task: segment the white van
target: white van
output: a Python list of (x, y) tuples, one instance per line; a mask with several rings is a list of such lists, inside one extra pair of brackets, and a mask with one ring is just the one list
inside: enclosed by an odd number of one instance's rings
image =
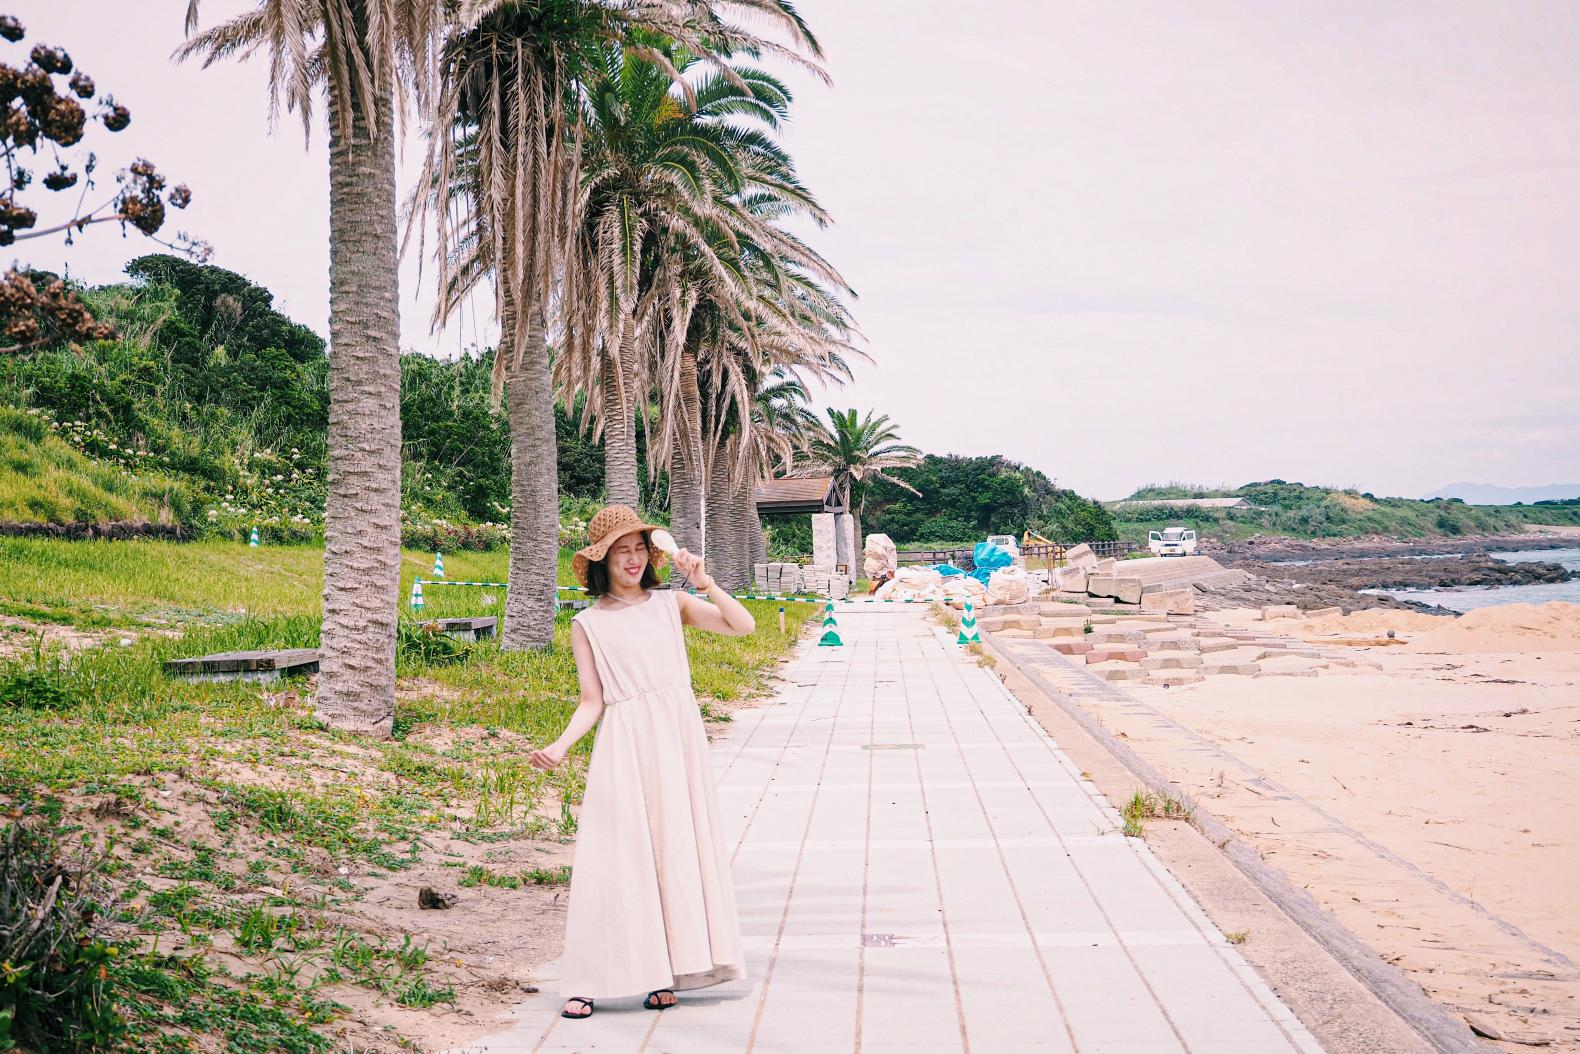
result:
[(1197, 544), (1195, 531), (1181, 526), (1172, 526), (1160, 531), (1149, 531), (1149, 549), (1155, 556), (1186, 556), (1194, 553)]

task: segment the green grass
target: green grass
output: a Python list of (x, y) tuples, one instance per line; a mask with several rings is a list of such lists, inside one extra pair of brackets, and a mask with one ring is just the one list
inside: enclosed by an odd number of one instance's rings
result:
[(173, 522), (172, 504), (184, 510), (188, 492), (183, 481), (151, 472), (132, 477), (114, 465), (90, 459), (51, 433), (45, 419), (12, 407), (0, 406), (0, 521), (22, 523), (57, 523), (118, 521)]
[[(319, 990), (323, 984), (358, 984), (401, 1006), (420, 1008), (452, 1000), (455, 992), (426, 968), (421, 945), (340, 929), (326, 922), (333, 904), (306, 902), (295, 892), (258, 901), (259, 887), (318, 888), (330, 899), (355, 897), (358, 887), (322, 867), (323, 857), (358, 874), (397, 871), (428, 858), (444, 835), (475, 842), (574, 836), (592, 738), (587, 736), (558, 771), (543, 773), (526, 764), (526, 752), (557, 737), (579, 701), (566, 611), (557, 618), (553, 648), (543, 652), (504, 652), (494, 641), (434, 651), (402, 645), (395, 737), (381, 742), (329, 731), (313, 715), (306, 682), (195, 684), (164, 677), (164, 660), (219, 651), (317, 645), (321, 549), (224, 544), (98, 543), (0, 539), (0, 609), (38, 622), (162, 628), (68, 655), (46, 643), (0, 665), (0, 802), (51, 817), (67, 831), (94, 825), (114, 848), (111, 865), (126, 899), (122, 918), (143, 934), (137, 949), (127, 948), (116, 976), (129, 1025), (156, 1051), (200, 1049), (183, 1036), (220, 1036), (233, 1052), (331, 1049), (315, 1029), (342, 1011)], [(745, 639), (686, 633), (695, 684), (705, 715), (756, 690), (816, 607), (786, 604), (787, 635), (778, 631), (776, 602), (750, 602), (759, 628)], [(502, 613), (503, 591), (441, 587), (430, 590), (427, 614)], [(445, 553), (450, 578), (499, 580), (506, 572), (506, 553)], [(465, 882), (510, 888), (566, 883), (563, 867), (497, 874), (478, 867)], [(179, 830), (166, 816), (172, 793), (200, 807), (206, 828)], [(108, 795), (120, 804), (103, 823), (71, 811), (73, 798)], [(204, 958), (212, 947), (241, 957), (258, 972), (234, 974)], [(432, 553), (406, 554), (401, 605), (413, 575), (431, 573)], [(179, 959), (158, 952), (165, 934), (179, 934), (186, 949)]]
[[(64, 542), (51, 539), (0, 538), (0, 613), (32, 620), (85, 627), (183, 626), (231, 622), (247, 616), (315, 615), (321, 610), (323, 550), (321, 546), (250, 546), (230, 541), (171, 542), (157, 541)], [(423, 618), (503, 613), (504, 590), (469, 587), (426, 586)], [(451, 580), (504, 581), (508, 570), (508, 552), (445, 552), (446, 577)], [(406, 611), (414, 577), (432, 578), (433, 553), (408, 551), (403, 554), (399, 597), (402, 611)], [(560, 553), (560, 583), (573, 584), (569, 552)]]
[(1123, 823), (1122, 832), (1128, 837), (1145, 837), (1145, 821), (1151, 819), (1163, 819), (1184, 821), (1188, 823), (1193, 821), (1192, 811), (1184, 802), (1169, 795), (1137, 789), (1120, 810)]

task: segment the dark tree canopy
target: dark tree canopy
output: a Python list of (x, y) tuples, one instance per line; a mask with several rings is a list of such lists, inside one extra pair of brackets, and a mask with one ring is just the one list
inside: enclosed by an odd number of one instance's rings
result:
[(920, 467), (895, 472), (922, 493), (918, 496), (880, 481), (871, 488), (864, 530), (889, 534), (898, 543), (943, 542), (962, 544), (977, 540), (990, 533), (1020, 533), (1030, 528), (1058, 542), (1115, 538), (1113, 521), (1103, 506), (1057, 486), (1041, 471), (1000, 456), (973, 457), (927, 455)]

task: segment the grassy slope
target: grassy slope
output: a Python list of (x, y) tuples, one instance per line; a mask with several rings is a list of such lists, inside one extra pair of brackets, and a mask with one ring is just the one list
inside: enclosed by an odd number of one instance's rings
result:
[(117, 467), (90, 459), (51, 434), (40, 418), (0, 405), (0, 522), (41, 523), (104, 522), (113, 521), (168, 522), (169, 511), (164, 502), (166, 494), (181, 488), (181, 482), (151, 473), (132, 478)]
[[(0, 664), (0, 791), (29, 810), (57, 810), (62, 826), (83, 825), (110, 846), (123, 923), (140, 934), (123, 969), (124, 1006), (139, 1028), (180, 1036), (182, 1029), (222, 1033), (236, 1050), (319, 1049), (310, 1027), (349, 1023), (333, 1003), (357, 992), (398, 1008), (448, 1000), (462, 979), (417, 953), (397, 954), (401, 936), (355, 929), (359, 886), (333, 875), (337, 863), (366, 882), (408, 867), (432, 866), (441, 839), (476, 843), (491, 855), (572, 835), (592, 739), (585, 739), (559, 771), (543, 774), (526, 765), (526, 751), (555, 737), (577, 703), (567, 612), (560, 617), (553, 651), (506, 653), (486, 642), (452, 657), (411, 646), (402, 649), (396, 739), (383, 743), (327, 732), (313, 717), (303, 684), (191, 684), (165, 679), (160, 664), (166, 658), (234, 649), (315, 644), (321, 550), (299, 547), (249, 548), (231, 543), (85, 543), (0, 539), (0, 612), (25, 616), (49, 638), (52, 624), (117, 626), (133, 643), (92, 648), (70, 657), (43, 652)], [(753, 603), (759, 630), (747, 639), (687, 634), (696, 688), (706, 711), (754, 692), (815, 608), (789, 604), (789, 637), (778, 633), (775, 604)], [(437, 586), (424, 614), (500, 612), (482, 601), (495, 590)], [(457, 554), (444, 560), (451, 579), (499, 580), (507, 554)], [(255, 1020), (227, 1011), (237, 992), (280, 1009), (281, 1018)], [(403, 565), (402, 598), (414, 575), (431, 573), (432, 554), (408, 553)], [(526, 877), (491, 875), (478, 863), (471, 878), (515, 889)], [(186, 946), (180, 961), (147, 951)]]

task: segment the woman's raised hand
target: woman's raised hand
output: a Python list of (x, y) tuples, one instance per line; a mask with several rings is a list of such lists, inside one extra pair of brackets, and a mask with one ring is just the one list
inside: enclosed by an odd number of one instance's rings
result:
[(688, 549), (682, 548), (673, 558), (676, 566), (685, 576), (689, 584), (700, 591), (706, 592), (713, 587), (713, 578), (705, 571), (705, 560), (703, 556), (691, 553)]
[(556, 743), (546, 748), (539, 750), (534, 750), (529, 753), (529, 763), (535, 768), (547, 771), (555, 768), (564, 761), (567, 752), (565, 748)]

